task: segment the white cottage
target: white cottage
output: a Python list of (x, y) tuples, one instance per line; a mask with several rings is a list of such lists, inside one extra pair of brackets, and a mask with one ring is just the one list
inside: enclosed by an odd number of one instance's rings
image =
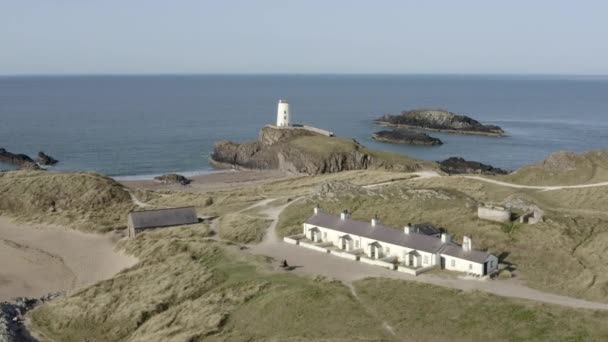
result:
[[(489, 275), (497, 271), (498, 265), (497, 257), (489, 253), (472, 249), (472, 241), (468, 236), (464, 237), (462, 246), (451, 241), (450, 236), (446, 234), (428, 230), (414, 229), (409, 225), (402, 230), (382, 225), (376, 217), (368, 221), (353, 220), (346, 210), (338, 216), (322, 212), (319, 208), (315, 208), (313, 215), (304, 222), (303, 229), (304, 238), (316, 245), (316, 249), (329, 247), (338, 249), (337, 253), (347, 253), (358, 256), (355, 260), (371, 263), (377, 263), (394, 264), (396, 269), (402, 268), (413, 269), (428, 269), (438, 266), (444, 269), (462, 272), (478, 276), (484, 276)], [(327, 249), (330, 254), (332, 249)]]

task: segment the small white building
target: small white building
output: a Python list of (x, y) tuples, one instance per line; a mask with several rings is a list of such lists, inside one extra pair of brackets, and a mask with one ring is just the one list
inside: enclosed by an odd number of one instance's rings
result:
[(284, 99), (280, 99), (278, 104), (277, 111), (277, 117), (276, 126), (279, 127), (289, 127), (291, 122), (290, 115), (289, 103)]
[(496, 272), (498, 268), (498, 260), (496, 256), (486, 252), (473, 250), (471, 237), (464, 236), (462, 245), (452, 242), (449, 235), (444, 233), (427, 235), (422, 230), (412, 229), (409, 224), (402, 229), (397, 229), (382, 225), (376, 217), (368, 221), (352, 220), (347, 210), (338, 216), (322, 212), (319, 208), (315, 208), (313, 215), (306, 220), (303, 225), (304, 239), (309, 240), (318, 245), (331, 246), (348, 253), (361, 255), (356, 260), (364, 261), (370, 263), (368, 259), (377, 260), (382, 260), (386, 263), (395, 263), (396, 269), (403, 267), (414, 269), (428, 269), (437, 266), (443, 269), (452, 270), (482, 277)]

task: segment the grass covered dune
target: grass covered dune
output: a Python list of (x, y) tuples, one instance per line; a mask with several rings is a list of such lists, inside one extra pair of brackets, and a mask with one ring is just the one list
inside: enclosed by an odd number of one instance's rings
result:
[(346, 286), (338, 282), (301, 277), (277, 270), (266, 259), (238, 252), (237, 248), (208, 239), (209, 231), (205, 226), (188, 226), (148, 232), (123, 243), (126, 250), (141, 258), (139, 264), (67, 298), (40, 307), (31, 314), (31, 328), (46, 341), (216, 341), (288, 340), (292, 341), (421, 340), (445, 341), (472, 340), (514, 341), (555, 340), (608, 340), (608, 313), (570, 309), (503, 298), (474, 292), (468, 293), (398, 280), (368, 279), (354, 283), (357, 296)]

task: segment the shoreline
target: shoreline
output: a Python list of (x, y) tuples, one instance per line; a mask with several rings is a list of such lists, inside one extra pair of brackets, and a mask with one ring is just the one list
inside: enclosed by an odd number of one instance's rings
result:
[(475, 131), (454, 130), (450, 129), (439, 129), (422, 127), (418, 126), (414, 126), (402, 124), (394, 124), (384, 121), (372, 120), (373, 123), (381, 126), (390, 127), (399, 127), (413, 129), (417, 129), (436, 132), (440, 132), (457, 134), (468, 135), (474, 135), (492, 137), (508, 137), (507, 133), (498, 133)]
[(203, 192), (229, 190), (248, 185), (260, 185), (271, 182), (297, 177), (299, 176), (278, 170), (242, 170), (231, 169), (227, 170), (218, 170), (211, 172), (188, 177), (192, 181), (189, 185), (173, 184), (162, 184), (161, 182), (151, 179), (121, 180), (116, 180), (129, 188), (148, 190), (161, 190), (195, 192)]

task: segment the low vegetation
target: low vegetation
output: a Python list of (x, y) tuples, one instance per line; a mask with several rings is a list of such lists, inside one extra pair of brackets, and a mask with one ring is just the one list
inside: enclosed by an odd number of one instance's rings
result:
[(579, 184), (604, 182), (608, 181), (608, 150), (598, 150), (581, 153), (569, 152), (556, 152), (540, 162), (526, 166), (509, 175), (501, 177), (501, 179), (519, 184), (536, 185), (575, 185)]
[[(487, 250), (497, 255), (505, 266), (514, 271), (513, 275), (529, 286), (552, 292), (599, 301), (608, 302), (608, 259), (604, 258), (608, 237), (608, 203), (605, 199), (605, 188), (574, 189), (545, 192), (536, 190), (508, 188), (475, 180), (452, 177), (440, 177), (399, 182), (374, 189), (366, 189), (341, 182), (330, 183), (305, 200), (300, 201), (287, 208), (280, 216), (277, 231), (282, 236), (301, 233), (301, 223), (311, 215), (314, 204), (319, 204), (323, 210), (336, 214), (348, 208), (355, 219), (368, 220), (377, 214), (384, 223), (398, 229), (408, 223), (432, 223), (447, 230), (457, 242), (466, 234), (473, 237), (474, 248)], [(545, 221), (534, 225), (514, 223), (506, 225), (478, 219), (476, 213), (477, 206), (482, 203), (500, 203), (518, 201), (537, 205), (545, 211)]]
[(64, 172), (28, 171), (11, 171), (9, 172), (0, 172), (0, 214), (14, 217), (26, 221), (65, 225), (82, 230), (102, 232), (126, 227), (126, 215), (134, 206), (128, 192), (118, 183), (112, 179), (95, 173), (87, 172), (68, 173)]
[(276, 268), (265, 259), (244, 253), (229, 245), (208, 239), (209, 230), (199, 225), (171, 228), (146, 232), (133, 239), (122, 242), (122, 246), (141, 260), (137, 265), (118, 274), (112, 279), (100, 282), (69, 297), (41, 306), (32, 312), (31, 324), (37, 334), (50, 341), (237, 341), (264, 340), (316, 341), (421, 340), (445, 341), (464, 340), (523, 341), (548, 340), (605, 340), (608, 336), (608, 313), (569, 309), (497, 297), (477, 292), (467, 293), (419, 283), (382, 279), (367, 279), (353, 284), (357, 297), (343, 284), (319, 278), (300, 277)]
[(243, 213), (232, 213), (222, 216), (219, 222), (219, 237), (231, 241), (239, 243), (249, 243), (262, 241), (263, 237), (271, 221), (270, 220), (260, 216)]
[[(338, 337), (349, 340), (369, 340), (387, 336), (378, 321), (359, 308), (359, 304), (346, 287), (337, 283), (298, 277), (285, 273), (272, 272), (272, 266), (262, 259), (239, 252), (234, 248), (208, 239), (209, 230), (187, 226), (146, 232), (131, 240), (124, 242), (123, 247), (140, 258), (140, 263), (109, 280), (103, 281), (69, 297), (38, 308), (32, 314), (32, 325), (45, 339), (61, 341), (204, 341), (288, 340), (323, 340), (329, 337)], [(337, 325), (329, 316), (340, 317), (343, 323)]]
[(608, 312), (599, 312), (569, 309), (551, 305), (534, 304), (528, 301), (509, 299), (478, 292), (465, 292), (419, 283), (385, 279), (367, 279), (354, 284), (362, 305), (378, 313), (392, 328), (398, 340), (425, 341), (604, 341), (608, 339)]

